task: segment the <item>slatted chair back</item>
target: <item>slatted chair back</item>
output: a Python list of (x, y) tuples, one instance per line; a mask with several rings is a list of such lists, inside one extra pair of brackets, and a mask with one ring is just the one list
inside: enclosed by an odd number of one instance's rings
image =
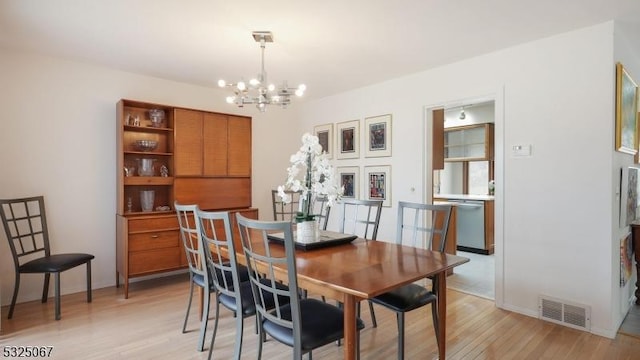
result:
[(200, 275), (210, 283), (211, 279), (207, 278), (209, 277), (204, 264), (200, 261), (199, 246), (199, 237), (200, 235), (196, 223), (196, 211), (198, 211), (198, 206), (193, 204), (183, 205), (175, 202), (174, 207), (176, 211), (178, 219), (180, 234), (180, 238), (184, 248), (191, 278), (197, 275)]
[(43, 196), (32, 197), (0, 201), (2, 219), (5, 231), (12, 253), (16, 273), (21, 264), (35, 258), (45, 256), (50, 256), (50, 245)]
[(355, 235), (370, 240), (376, 240), (382, 208), (382, 200), (369, 200), (347, 199), (342, 199), (341, 202), (342, 211), (339, 232)]
[(452, 205), (448, 204), (428, 204), (405, 202), (400, 201), (398, 205), (396, 243), (417, 247), (422, 247), (425, 242), (428, 249), (432, 249), (432, 245), (436, 239), (439, 244), (438, 248), (433, 250), (444, 252), (451, 214)]
[[(196, 225), (201, 235), (202, 243), (200, 247), (200, 255), (202, 259), (206, 259), (208, 268), (213, 275), (213, 283), (217, 292), (230, 296), (236, 297), (239, 303), (240, 298), (237, 294), (237, 289), (239, 289), (240, 281), (237, 269), (236, 251), (232, 237), (229, 212), (213, 212), (198, 210)], [(238, 308), (242, 308), (238, 302)]]
[(285, 193), (291, 197), (291, 202), (285, 204), (278, 194), (278, 190), (272, 190), (272, 201), (273, 213), (274, 221), (284, 221), (295, 222), (295, 216), (298, 211), (299, 207), (301, 193), (299, 190), (298, 192), (289, 190), (285, 190)]

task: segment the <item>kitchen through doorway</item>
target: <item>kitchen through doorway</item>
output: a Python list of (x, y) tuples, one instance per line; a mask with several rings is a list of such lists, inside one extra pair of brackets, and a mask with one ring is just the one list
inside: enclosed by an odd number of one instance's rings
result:
[[(456, 243), (456, 254), (469, 258), (470, 262), (455, 268), (447, 281), (448, 288), (489, 299), (495, 300), (494, 214), (495, 210), (494, 186), (495, 182), (494, 139), (495, 101), (491, 99), (478, 99), (433, 109), (432, 117), (434, 134), (441, 128), (444, 136), (441, 163), (434, 156), (430, 180), (433, 203), (451, 203), (455, 209), (449, 231), (455, 233), (452, 237)], [(434, 154), (439, 153), (434, 148)], [(438, 143), (434, 137), (434, 144)]]

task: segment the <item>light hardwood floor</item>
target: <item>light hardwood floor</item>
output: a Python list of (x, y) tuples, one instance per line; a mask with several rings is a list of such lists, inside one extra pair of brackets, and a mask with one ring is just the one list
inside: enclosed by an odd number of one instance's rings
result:
[[(8, 307), (2, 307), (2, 322), (3, 332), (0, 338), (1, 345), (53, 345), (52, 359), (206, 359), (207, 352), (196, 352), (198, 323), (193, 306), (189, 326), (190, 332), (182, 335), (181, 328), (188, 295), (188, 283), (186, 274), (131, 284), (129, 300), (123, 299), (122, 289), (110, 288), (95, 290), (92, 304), (86, 304), (84, 292), (62, 296), (62, 320), (53, 321), (53, 299), (44, 305), (37, 301), (17, 305), (13, 320), (6, 320)], [(447, 359), (639, 359), (640, 339), (619, 334), (616, 339), (609, 339), (495, 308), (493, 301), (452, 290), (448, 290), (447, 347)], [(362, 312), (367, 326), (361, 333), (361, 359), (394, 359), (396, 355), (396, 334), (395, 315), (377, 306), (378, 329), (371, 329), (368, 311)], [(406, 318), (406, 359), (436, 359), (437, 353), (429, 307), (413, 311)], [(221, 309), (221, 319), (213, 357), (219, 359), (230, 359), (233, 351), (234, 327), (231, 312)], [(245, 327), (242, 359), (255, 359), (258, 353), (253, 319), (245, 319)], [(270, 339), (264, 346), (263, 359), (291, 359), (291, 349)], [(342, 347), (331, 344), (313, 352), (314, 359), (342, 359)], [(210, 330), (207, 335), (207, 350), (211, 334)]]

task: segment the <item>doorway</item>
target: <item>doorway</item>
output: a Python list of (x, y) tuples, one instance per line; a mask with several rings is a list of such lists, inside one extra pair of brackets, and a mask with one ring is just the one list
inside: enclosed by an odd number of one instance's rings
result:
[[(450, 145), (456, 141), (453, 137), (448, 139), (449, 147), (445, 147), (449, 159), (440, 164), (431, 155), (434, 150), (430, 141), (426, 141), (427, 164), (426, 187), (425, 192), (428, 198), (428, 202), (443, 201), (443, 196), (452, 203), (467, 200), (491, 200), (493, 209), (491, 223), (493, 241), (491, 251), (484, 249), (476, 251), (479, 246), (472, 242), (471, 249), (458, 247), (457, 255), (469, 258), (470, 262), (457, 267), (448, 279), (447, 284), (449, 288), (493, 300), (498, 304), (502, 303), (502, 289), (501, 285), (502, 273), (502, 207), (498, 201), (503, 193), (496, 197), (494, 192), (496, 180), (503, 174), (502, 117), (502, 96), (495, 95), (454, 101), (426, 107), (427, 132), (426, 139), (433, 139), (433, 145), (438, 142), (433, 136), (438, 127), (463, 129), (481, 127), (477, 124), (491, 123), (492, 133), (496, 139), (492, 142), (493, 150), (490, 157), (474, 154), (481, 142), (473, 138), (473, 134), (465, 134), (468, 141), (461, 141), (468, 148), (454, 147)], [(456, 232), (466, 237), (475, 232), (484, 231), (480, 227), (470, 230), (465, 228)], [(444, 125), (434, 125), (434, 119), (442, 118), (444, 112)], [(439, 166), (444, 170), (434, 170), (434, 166)]]

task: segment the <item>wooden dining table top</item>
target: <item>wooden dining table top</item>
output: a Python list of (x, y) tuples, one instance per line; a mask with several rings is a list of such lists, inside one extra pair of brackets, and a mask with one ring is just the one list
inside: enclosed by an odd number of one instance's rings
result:
[[(311, 291), (316, 285), (320, 294), (340, 299), (344, 293), (362, 299), (371, 298), (396, 288), (452, 268), (470, 260), (466, 258), (444, 253), (379, 241), (367, 240), (359, 238), (350, 243), (310, 250), (296, 250), (296, 269), (300, 285)], [(274, 256), (284, 256), (284, 246), (277, 244), (272, 244), (271, 249)], [(238, 261), (244, 265), (244, 256), (240, 249), (237, 254)]]
[[(317, 294), (343, 302), (344, 316), (344, 359), (348, 360), (357, 359), (356, 313), (355, 309), (358, 302), (365, 299), (369, 299), (404, 285), (432, 276), (438, 279), (436, 290), (441, 301), (437, 301), (437, 312), (441, 320), (437, 329), (439, 354), (440, 359), (446, 359), (446, 274), (448, 270), (469, 261), (469, 259), (445, 253), (391, 243), (383, 241), (367, 240), (359, 238), (350, 243), (309, 250), (295, 250), (298, 286), (312, 293)], [(276, 257), (285, 257), (285, 249), (283, 244), (269, 243), (271, 254)], [(238, 263), (246, 265), (246, 260), (242, 249), (236, 249), (236, 258)], [(282, 266), (280, 274), (276, 265), (276, 276), (279, 280), (287, 281), (286, 267)], [(260, 241), (252, 242), (255, 251), (262, 252), (256, 248), (263, 246), (262, 237), (258, 236)]]

